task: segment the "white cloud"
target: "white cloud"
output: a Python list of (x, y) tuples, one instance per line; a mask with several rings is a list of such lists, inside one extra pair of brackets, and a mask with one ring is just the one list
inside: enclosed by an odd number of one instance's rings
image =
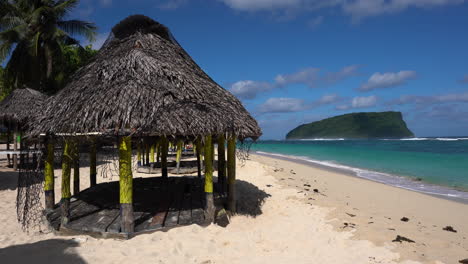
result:
[(456, 93), (439, 95), (429, 96), (407, 95), (400, 96), (398, 99), (392, 100), (386, 103), (388, 105), (396, 105), (413, 104), (417, 104), (421, 105), (428, 104), (452, 103), (468, 103), (468, 92), (463, 93)]
[(378, 72), (373, 74), (366, 83), (362, 84), (359, 89), (361, 91), (368, 91), (381, 88), (386, 88), (393, 87), (405, 84), (409, 80), (416, 79), (417, 75), (415, 71), (400, 71), (395, 73), (391, 72), (383, 73), (383, 74)]
[(314, 87), (319, 79), (319, 73), (320, 69), (316, 68), (307, 68), (298, 72), (290, 74), (281, 74), (276, 76), (275, 78), (275, 82), (278, 86), (282, 87), (286, 86), (290, 84), (305, 84), (309, 86), (310, 87)]
[(225, 3), (229, 7), (236, 10), (252, 12), (255, 11), (278, 11), (291, 12), (292, 9), (296, 12), (310, 12), (325, 8), (341, 8), (344, 14), (350, 15), (355, 23), (366, 17), (402, 12), (410, 8), (427, 8), (458, 4), (466, 2), (465, 0), (218, 0)]
[(329, 95), (325, 95), (320, 98), (317, 102), (318, 103), (322, 105), (325, 104), (329, 104), (337, 102), (338, 101), (342, 99), (336, 94), (331, 94)]
[(182, 6), (188, 2), (187, 0), (169, 0), (159, 5), (158, 7), (161, 9), (171, 10), (176, 9)]
[(356, 0), (354, 1), (344, 1), (342, 5), (343, 11), (347, 14), (351, 15), (354, 22), (359, 22), (362, 18), (379, 15), (396, 13), (404, 11), (410, 8), (428, 8), (447, 5), (454, 4), (459, 4), (464, 2), (466, 0)]
[(304, 100), (295, 98), (269, 98), (266, 102), (260, 105), (258, 109), (260, 113), (279, 113), (296, 112), (305, 110), (309, 107), (305, 102)]
[(306, 68), (294, 73), (288, 74), (280, 74), (275, 77), (275, 84), (280, 87), (283, 87), (292, 84), (304, 84), (312, 88), (324, 85), (329, 85), (341, 81), (350, 77), (358, 75), (358, 70), (361, 65), (351, 65), (343, 68), (337, 72), (328, 72), (321, 75), (321, 68)]
[(112, 5), (112, 1), (114, 0), (99, 0), (99, 3), (103, 6), (108, 7)]
[(376, 96), (369, 96), (367, 97), (355, 97), (351, 100), (350, 104), (340, 105), (336, 106), (336, 109), (339, 110), (345, 110), (359, 108), (367, 108), (371, 107), (376, 106), (378, 99)]
[(273, 88), (271, 84), (267, 82), (262, 82), (247, 80), (242, 80), (244, 81), (239, 81), (231, 85), (230, 89), (229, 90), (235, 95), (242, 99), (254, 99), (257, 95), (257, 94), (271, 90)]

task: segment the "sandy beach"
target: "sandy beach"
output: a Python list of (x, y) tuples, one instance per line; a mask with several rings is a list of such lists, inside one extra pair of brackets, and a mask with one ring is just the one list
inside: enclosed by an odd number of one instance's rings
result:
[[(239, 214), (231, 218), (231, 222), (226, 229), (213, 224), (205, 228), (195, 225), (175, 228), (168, 231), (139, 235), (130, 240), (98, 239), (87, 236), (76, 236), (70, 237), (58, 236), (51, 232), (25, 234), (17, 222), (15, 205), (17, 173), (5, 167), (7, 160), (0, 158), (0, 220), (2, 228), (0, 235), (0, 263), (198, 263), (418, 263), (455, 263), (468, 257), (468, 220), (468, 205), (462, 204), (392, 187), (342, 174), (287, 161), (252, 154), (244, 166), (238, 165), (238, 184)], [(88, 168), (80, 168), (82, 189), (89, 187)], [(392, 242), (398, 234), (416, 242)], [(60, 193), (60, 170), (56, 170), (56, 192)], [(442, 227), (451, 225), (457, 232), (442, 231)], [(117, 177), (103, 179), (98, 176), (98, 182), (117, 180)], [(409, 218), (407, 222), (400, 221), (404, 217)], [(148, 177), (138, 174), (133, 177)]]

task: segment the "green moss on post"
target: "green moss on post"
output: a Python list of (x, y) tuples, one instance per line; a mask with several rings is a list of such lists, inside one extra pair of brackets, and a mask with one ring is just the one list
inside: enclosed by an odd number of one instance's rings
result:
[(54, 176), (54, 146), (51, 140), (49, 139), (46, 143), (47, 147), (47, 151), (46, 155), (44, 171), (45, 181), (44, 185), (45, 197), (45, 206), (46, 210), (51, 210), (54, 208), (55, 200), (55, 194), (54, 187), (55, 183)]
[(212, 156), (213, 158), (214, 148), (212, 142), (212, 136), (210, 135), (205, 137), (205, 157), (206, 155), (205, 162), (205, 183), (204, 187), (206, 198), (205, 215), (205, 219), (209, 222), (213, 222), (215, 209), (214, 205), (213, 192), (213, 163)]
[(161, 162), (162, 178), (167, 179), (168, 177), (167, 163), (167, 159), (169, 143), (166, 137), (163, 137), (161, 140)]
[(70, 189), (70, 177), (71, 173), (72, 153), (72, 145), (68, 139), (64, 141), (64, 148), (62, 160), (62, 171), (61, 194), (61, 210), (62, 224), (65, 225), (69, 223), (70, 210), (69, 212), (71, 194)]
[(119, 175), (120, 197), (120, 201), (121, 231), (125, 233), (134, 233), (133, 203), (133, 180), (131, 164), (132, 162), (132, 158), (131, 137), (120, 137), (119, 140)]
[(236, 211), (236, 195), (235, 191), (236, 171), (236, 159), (235, 155), (236, 149), (236, 138), (235, 136), (231, 136), (228, 140), (227, 162), (228, 178), (228, 209), (233, 213), (237, 212)]
[(155, 161), (155, 144), (153, 144), (155, 143), (151, 144), (150, 149), (150, 163), (154, 163)]
[(97, 160), (96, 145), (96, 141), (94, 138), (91, 140), (90, 151), (90, 186), (92, 187), (96, 185), (97, 183)]
[(218, 138), (218, 180), (221, 190), (221, 192), (225, 192), (226, 178), (226, 169), (225, 148), (225, 139), (224, 135), (219, 135)]
[(80, 157), (79, 150), (79, 145), (77, 141), (73, 142), (73, 168), (74, 173), (73, 176), (73, 195), (78, 195), (80, 191), (80, 168), (79, 161)]

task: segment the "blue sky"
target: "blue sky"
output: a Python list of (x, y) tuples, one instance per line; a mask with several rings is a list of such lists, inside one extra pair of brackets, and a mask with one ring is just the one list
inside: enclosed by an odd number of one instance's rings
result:
[(235, 0), (98, 0), (82, 0), (70, 17), (94, 21), (99, 26), (99, 34), (93, 47), (99, 48), (114, 24), (129, 15), (144, 14), (168, 26), (177, 40), (203, 69), (217, 82), (240, 98), (246, 107), (260, 123), (264, 133), (263, 139), (281, 139), (290, 130), (298, 125), (345, 113), (394, 110), (402, 111), (409, 127), (418, 136), (460, 136), (468, 134), (468, 1), (462, 0)]

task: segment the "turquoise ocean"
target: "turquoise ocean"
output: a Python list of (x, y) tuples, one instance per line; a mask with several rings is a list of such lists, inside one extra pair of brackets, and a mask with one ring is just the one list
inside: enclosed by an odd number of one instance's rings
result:
[(305, 140), (259, 141), (251, 146), (251, 150), (259, 154), (276, 156), (282, 158), (298, 160), (302, 162), (330, 167), (348, 171), (359, 177), (411, 190), (458, 200), (468, 203), (468, 137), (446, 137), (442, 138), (379, 139), (373, 140), (318, 139)]

